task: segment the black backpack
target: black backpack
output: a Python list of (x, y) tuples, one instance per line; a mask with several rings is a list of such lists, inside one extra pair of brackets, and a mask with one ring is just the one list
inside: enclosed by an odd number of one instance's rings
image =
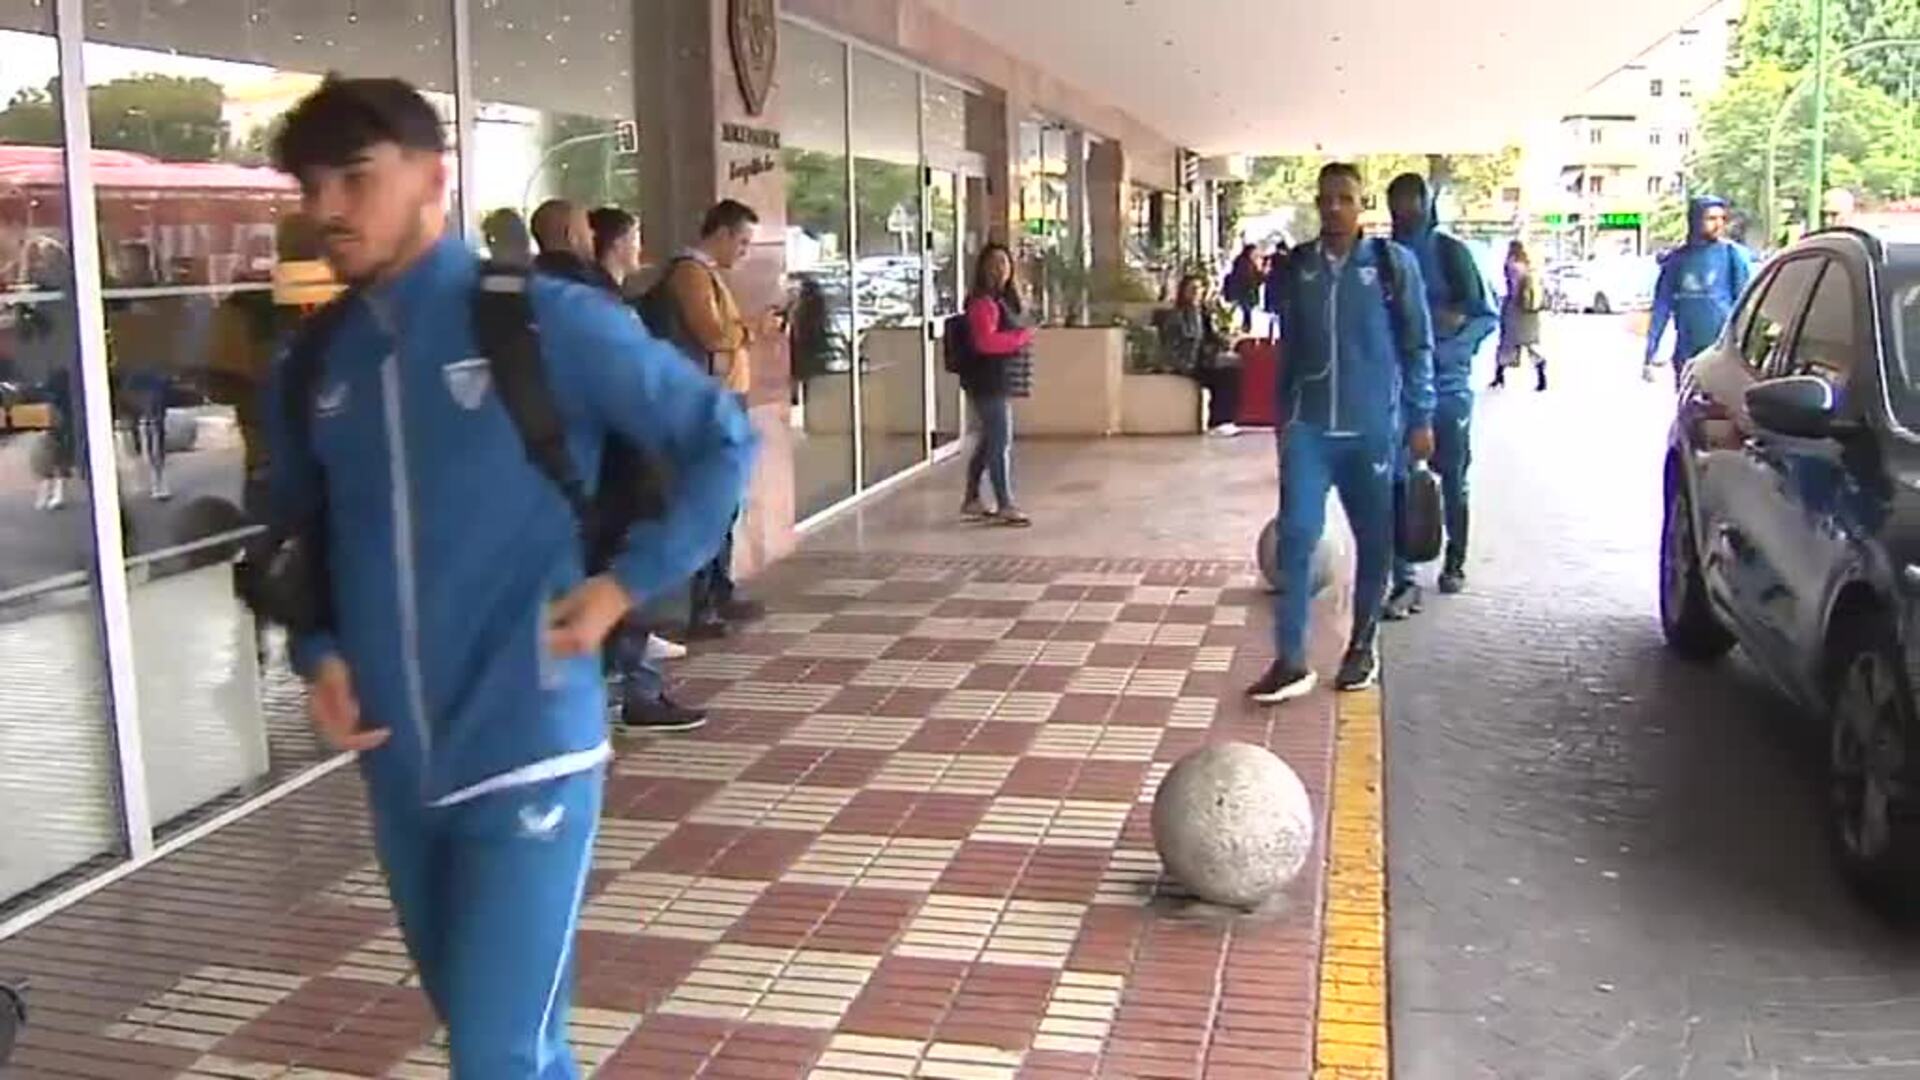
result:
[(711, 358), (687, 330), (677, 299), (673, 296), (670, 283), (674, 273), (683, 263), (700, 261), (688, 255), (677, 255), (667, 264), (658, 279), (632, 304), (650, 333), (655, 337), (672, 344), (704, 371), (712, 374)]
[[(589, 574), (603, 571), (621, 551), (632, 524), (663, 511), (663, 485), (657, 465), (643, 449), (612, 432), (603, 447), (598, 482), (590, 495), (567, 446), (565, 425), (548, 384), (523, 269), (489, 264), (483, 270), (473, 301), (474, 334), (490, 367), (493, 384), (533, 465), (561, 490), (577, 521)], [(331, 627), (331, 585), (325, 552), (327, 532), (324, 484), (316, 486), (312, 499), (290, 519), (275, 518), (249, 546), (236, 572), (237, 591), (256, 615), (300, 633)], [(327, 348), (355, 295), (349, 291), (316, 312), (300, 329), (283, 363), (281, 407), (291, 446), (310, 447), (311, 415)]]
[(967, 314), (962, 311), (945, 319), (943, 330), (943, 367), (947, 372), (962, 376), (972, 370), (976, 356), (973, 348), (971, 330)]

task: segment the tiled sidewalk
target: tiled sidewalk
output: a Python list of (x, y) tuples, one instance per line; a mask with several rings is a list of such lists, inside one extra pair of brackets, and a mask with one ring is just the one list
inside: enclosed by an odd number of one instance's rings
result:
[[(1238, 696), (1266, 660), (1264, 601), (1241, 562), (827, 554), (793, 556), (760, 581), (774, 614), (754, 630), (679, 663), (682, 696), (709, 704), (716, 719), (701, 733), (624, 745), (612, 773), (579, 950), (575, 1047), (601, 1077), (1306, 1077), (1310, 1068), (1322, 884), (1317, 860), (1274, 915), (1235, 919), (1189, 908), (1160, 887), (1149, 827), (1150, 797), (1169, 764), (1210, 738), (1267, 744), (1296, 766), (1324, 817), (1333, 729), (1328, 698), (1262, 711)], [(445, 1076), (445, 1053), (401, 951), (368, 849), (357, 781), (349, 769), (331, 776), (0, 945), (0, 978), (30, 977), (34, 1019), (8, 1077)]]

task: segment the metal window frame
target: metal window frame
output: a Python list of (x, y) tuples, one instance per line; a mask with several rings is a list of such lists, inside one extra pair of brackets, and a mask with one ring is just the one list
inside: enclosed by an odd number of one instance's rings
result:
[(80, 376), (94, 563), (94, 588), (108, 688), (122, 837), (132, 861), (146, 859), (154, 850), (154, 827), (145, 773), (124, 540), (109, 378), (98, 211), (91, 153), (92, 137), (83, 57), (86, 16), (84, 0), (57, 0), (55, 9), (64, 171), (74, 312), (80, 347)]

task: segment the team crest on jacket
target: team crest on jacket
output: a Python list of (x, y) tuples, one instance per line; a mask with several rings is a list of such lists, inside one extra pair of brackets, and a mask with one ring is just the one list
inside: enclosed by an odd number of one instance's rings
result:
[(343, 381), (325, 389), (316, 395), (314, 402), (314, 412), (317, 419), (325, 419), (341, 415), (346, 412), (350, 399), (350, 384)]
[(491, 386), (491, 376), (489, 362), (484, 358), (473, 358), (449, 364), (443, 367), (443, 376), (452, 397), (461, 408), (470, 411), (478, 409), (484, 402)]
[(1370, 266), (1358, 267), (1359, 279), (1363, 285), (1371, 287), (1377, 284), (1378, 276), (1377, 268)]

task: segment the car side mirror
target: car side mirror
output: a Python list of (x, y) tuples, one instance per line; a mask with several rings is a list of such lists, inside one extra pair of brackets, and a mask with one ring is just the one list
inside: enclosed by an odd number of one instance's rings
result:
[(1843, 425), (1837, 417), (1839, 397), (1831, 383), (1817, 376), (1802, 375), (1779, 378), (1752, 385), (1744, 392), (1747, 411), (1757, 425), (1766, 430), (1791, 437), (1808, 438), (1827, 438), (1843, 434)]

